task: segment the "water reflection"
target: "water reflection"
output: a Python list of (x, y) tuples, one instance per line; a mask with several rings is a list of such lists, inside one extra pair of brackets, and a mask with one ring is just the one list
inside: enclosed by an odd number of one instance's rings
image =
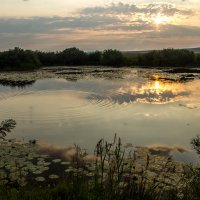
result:
[(174, 83), (157, 81), (151, 81), (143, 84), (133, 83), (132, 83), (122, 87), (119, 89), (119, 93), (124, 94), (129, 94), (131, 99), (136, 102), (149, 103), (161, 104), (166, 103), (173, 102), (178, 99), (185, 96), (189, 96), (190, 95), (190, 91), (185, 90), (184, 86), (182, 84), (178, 83)]
[(8, 86), (12, 88), (16, 87), (20, 88), (24, 88), (28, 86), (31, 86), (37, 81), (33, 80), (14, 80), (0, 79), (0, 85), (4, 86)]
[[(153, 70), (135, 70), (130, 69), (122, 73), (125, 78), (112, 80), (102, 79), (99, 71), (96, 76), (84, 78), (75, 82), (62, 79), (42, 79), (38, 80), (31, 86), (27, 88), (12, 88), (4, 86), (0, 86), (0, 120), (12, 118), (16, 120), (18, 124), (17, 128), (11, 133), (16, 137), (23, 138), (27, 140), (36, 139), (44, 143), (53, 144), (63, 146), (70, 145), (75, 143), (90, 150), (95, 149), (91, 145), (95, 144), (99, 139), (103, 137), (107, 139), (112, 138), (115, 132), (123, 139), (124, 143), (129, 142), (140, 146), (154, 144), (180, 145), (188, 148), (190, 139), (199, 133), (200, 129), (199, 117), (200, 117), (200, 80), (198, 79), (188, 82), (180, 82), (174, 81), (178, 76), (175, 74), (171, 75), (158, 73)], [(110, 77), (113, 71), (109, 71)], [(152, 76), (144, 76), (145, 73)], [(173, 79), (173, 81), (168, 80), (167, 78)], [(154, 79), (150, 78), (154, 76)]]
[(141, 103), (163, 104), (164, 104), (177, 101), (181, 99), (181, 98), (188, 97), (192, 94), (190, 90), (188, 90), (187, 86), (179, 83), (166, 82), (156, 81), (149, 81), (140, 83), (136, 82), (132, 82), (128, 83), (125, 84), (115, 91), (111, 93), (107, 94), (106, 93), (101, 95), (97, 94), (93, 94), (88, 98), (91, 100), (100, 102), (105, 101), (109, 101), (112, 103), (121, 104), (126, 105), (130, 103), (136, 103), (134, 102)]

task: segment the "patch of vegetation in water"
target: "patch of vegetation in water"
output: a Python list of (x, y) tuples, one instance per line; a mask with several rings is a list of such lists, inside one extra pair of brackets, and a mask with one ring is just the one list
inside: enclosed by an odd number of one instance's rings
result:
[(77, 81), (81, 79), (88, 79), (97, 78), (109, 80), (118, 79), (122, 79), (128, 72), (128, 70), (122, 69), (124, 70), (110, 68), (110, 69), (105, 68), (101, 69), (89, 67), (84, 67), (86, 68), (82, 69), (78, 67), (71, 68), (63, 67), (64, 68), (58, 67), (54, 67), (53, 69), (51, 68), (46, 68), (31, 72), (4, 72), (0, 73), (0, 84), (4, 86), (19, 87), (23, 87), (28, 86), (32, 84), (37, 80), (44, 79), (48, 79), (52, 78), (57, 79), (65, 79), (69, 81)]
[(195, 69), (181, 68), (173, 68), (175, 69), (165, 70), (165, 72), (172, 73), (200, 73), (200, 70), (199, 69)]
[(174, 82), (179, 83), (188, 82), (197, 79), (199, 79), (200, 77), (199, 72), (200, 74), (200, 70), (196, 69), (189, 69), (177, 68), (173, 68), (168, 70), (163, 69), (159, 69), (150, 71), (148, 69), (146, 70), (138, 70), (138, 76), (145, 78), (147, 78), (154, 81), (170, 82)]
[(28, 86), (34, 84), (35, 81), (40, 79), (51, 78), (55, 78), (55, 75), (51, 73), (45, 72), (41, 70), (36, 70), (38, 71), (28, 72), (4, 72), (0, 73), (0, 84), (4, 86), (17, 87), (23, 87)]
[(24, 87), (33, 85), (35, 82), (35, 80), (21, 80), (23, 81), (19, 80), (12, 80), (0, 79), (0, 84), (3, 86), (18, 87), (22, 88)]
[(143, 69), (137, 69), (133, 70), (132, 68), (125, 68), (121, 69), (117, 68), (110, 68), (88, 67), (49, 67), (41, 69), (31, 72), (4, 72), (0, 73), (0, 84), (4, 86), (17, 87), (23, 87), (30, 86), (36, 82), (34, 81), (45, 79), (65, 79), (69, 81), (76, 81), (84, 79), (88, 80), (92, 79), (113, 80), (127, 79), (135, 77), (140, 77), (149, 79), (154, 81), (159, 81), (159, 80), (163, 81), (174, 82), (188, 82), (200, 78), (199, 73), (193, 72), (193, 69), (187, 70), (190, 73), (180, 73), (179, 68), (177, 74), (173, 71), (177, 69), (171, 69), (167, 71), (162, 69), (153, 70)]

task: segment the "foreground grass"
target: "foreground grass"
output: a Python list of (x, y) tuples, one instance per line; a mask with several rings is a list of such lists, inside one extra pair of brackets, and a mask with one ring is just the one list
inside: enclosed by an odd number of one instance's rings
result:
[(99, 188), (95, 188), (95, 186), (89, 186), (86, 182), (80, 181), (76, 184), (68, 182), (59, 183), (59, 184), (53, 187), (39, 188), (41, 187), (27, 188), (13, 189), (1, 188), (0, 191), (1, 200), (65, 200), (63, 199), (70, 200), (84, 199), (87, 200), (110, 200), (114, 199), (118, 200), (133, 199), (139, 200), (168, 199), (179, 199), (177, 198), (176, 198), (176, 194), (173, 190), (169, 193), (164, 193), (159, 195), (155, 194), (150, 190), (151, 191), (145, 190), (147, 191), (140, 193), (142, 194), (133, 192), (132, 194), (127, 194), (128, 191), (124, 191), (117, 193), (113, 192), (113, 188), (108, 189), (110, 190), (105, 190), (103, 191)]
[[(94, 156), (92, 162), (88, 163), (85, 158), (88, 156), (86, 152), (79, 147), (75, 145), (75, 152), (71, 161), (71, 167), (66, 170), (67, 172), (63, 179), (57, 179), (53, 181), (41, 181), (35, 184), (28, 184), (23, 186), (18, 184), (18, 180), (5, 179), (2, 181), (1, 175), (4, 173), (0, 173), (0, 200), (55, 200), (75, 200), (79, 199), (88, 200), (145, 200), (200, 200), (200, 170), (198, 166), (186, 165), (181, 164), (181, 169), (169, 158), (164, 158), (162, 161), (162, 165), (159, 165), (160, 160), (154, 160), (158, 158), (147, 154), (146, 155), (146, 159), (139, 160), (140, 155), (139, 155), (129, 147), (124, 147), (121, 142), (121, 139), (115, 136), (114, 141), (110, 143), (102, 139), (97, 144), (94, 152)], [(1, 136), (5, 141), (6, 132), (8, 132), (15, 127), (16, 123), (12, 120), (8, 120), (1, 123), (0, 130)], [(200, 138), (198, 137), (192, 140), (192, 144), (197, 153), (200, 153)], [(152, 161), (158, 165), (156, 168), (152, 165)], [(21, 177), (22, 179), (27, 177)]]

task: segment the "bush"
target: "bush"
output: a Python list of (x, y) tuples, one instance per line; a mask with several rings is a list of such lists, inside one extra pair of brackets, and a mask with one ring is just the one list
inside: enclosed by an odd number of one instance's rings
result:
[(189, 65), (193, 65), (194, 63), (195, 56), (193, 52), (188, 50), (182, 49), (165, 49), (161, 50), (157, 50), (151, 51), (147, 53), (141, 54), (139, 56), (138, 65), (151, 66), (158, 66), (177, 67), (181, 67)]
[(36, 54), (32, 51), (28, 50), (24, 50), (16, 47), (12, 50), (7, 51), (3, 52), (0, 53), (0, 69), (3, 70), (30, 70), (34, 69), (39, 68), (41, 64)]
[(108, 49), (109, 50), (105, 50), (102, 55), (102, 64), (106, 66), (111, 66), (118, 67), (123, 65), (125, 63), (123, 62), (124, 60), (123, 56), (121, 52), (116, 50)]
[(87, 56), (85, 52), (80, 50), (77, 48), (73, 47), (73, 48), (66, 49), (62, 52), (59, 55), (58, 53), (59, 59), (60, 60), (62, 64), (67, 65), (86, 65), (87, 60)]

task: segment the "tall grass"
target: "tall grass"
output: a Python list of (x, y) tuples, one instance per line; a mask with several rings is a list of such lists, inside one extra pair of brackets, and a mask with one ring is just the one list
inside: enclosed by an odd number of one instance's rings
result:
[[(57, 182), (53, 182), (48, 185), (40, 185), (32, 187), (22, 187), (18, 188), (2, 186), (0, 188), (0, 199), (3, 200), (27, 200), (66, 200), (74, 200), (78, 199), (82, 200), (187, 200), (200, 200), (200, 169), (191, 165), (183, 165), (183, 172), (176, 186), (164, 183), (159, 177), (165, 175), (174, 170), (171, 159), (167, 159), (161, 169), (157, 172), (155, 176), (150, 176), (151, 160), (150, 155), (147, 154), (145, 161), (139, 170), (137, 167), (137, 152), (130, 148), (125, 148), (122, 144), (121, 139), (115, 136), (113, 142), (110, 143), (102, 139), (97, 143), (92, 161), (87, 161), (87, 155), (86, 151), (75, 145), (76, 150), (72, 160), (72, 166), (69, 170), (64, 180)], [(199, 144), (197, 140), (192, 142), (192, 144)]]

